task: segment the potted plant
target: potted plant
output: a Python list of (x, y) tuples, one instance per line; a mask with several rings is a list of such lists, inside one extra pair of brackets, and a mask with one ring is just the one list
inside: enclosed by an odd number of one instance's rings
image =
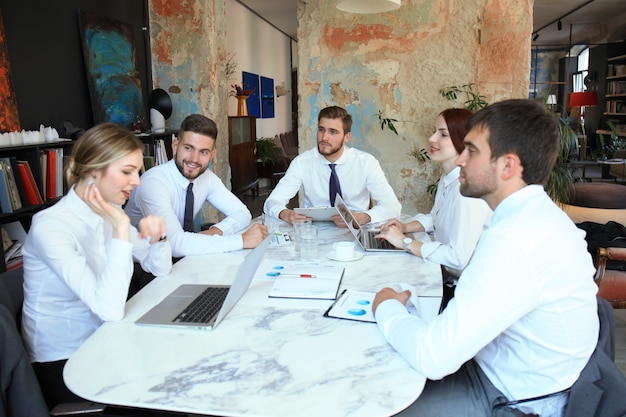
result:
[(256, 149), (255, 154), (258, 161), (264, 166), (278, 163), (282, 160), (281, 149), (278, 145), (275, 144), (272, 138), (259, 138), (256, 142)]
[(286, 167), (282, 153), (281, 147), (276, 144), (272, 138), (259, 138), (256, 142), (256, 148), (255, 153), (257, 161), (258, 176), (264, 178), (271, 178), (275, 172), (285, 171)]
[(575, 131), (572, 127), (568, 118), (560, 117), (558, 119), (559, 141), (560, 145), (556, 163), (548, 180), (544, 187), (546, 191), (552, 200), (561, 204), (566, 204), (569, 202), (570, 192), (573, 182), (573, 170), (570, 164), (573, 152), (577, 149), (577, 140)]

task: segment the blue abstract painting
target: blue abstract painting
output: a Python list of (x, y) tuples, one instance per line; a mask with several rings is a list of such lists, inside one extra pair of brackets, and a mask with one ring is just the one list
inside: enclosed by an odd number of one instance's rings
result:
[(112, 122), (129, 128), (134, 121), (145, 118), (145, 111), (141, 87), (141, 81), (136, 63), (136, 55), (131, 25), (92, 13), (80, 10), (79, 15), (79, 21), (84, 59), (88, 82), (93, 114), (94, 123)]
[(261, 83), (261, 112), (262, 118), (271, 118), (275, 117), (274, 104), (274, 79), (262, 76), (260, 77)]

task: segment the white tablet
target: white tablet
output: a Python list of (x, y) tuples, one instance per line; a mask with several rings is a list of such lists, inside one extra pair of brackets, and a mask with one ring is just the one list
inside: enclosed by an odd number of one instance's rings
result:
[(294, 211), (299, 214), (302, 214), (313, 219), (313, 221), (331, 221), (332, 216), (339, 213), (335, 207), (310, 207), (308, 208), (294, 208)]

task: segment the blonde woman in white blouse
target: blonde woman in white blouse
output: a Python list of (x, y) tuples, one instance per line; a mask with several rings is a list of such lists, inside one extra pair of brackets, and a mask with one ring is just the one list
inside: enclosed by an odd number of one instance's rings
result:
[(142, 143), (128, 130), (110, 122), (90, 128), (75, 144), (66, 169), (67, 180), (71, 187), (66, 195), (53, 206), (36, 214), (23, 248), (24, 266), (24, 294), (22, 330), (27, 350), (47, 403), (50, 409), (59, 403), (77, 401), (78, 397), (69, 391), (63, 381), (62, 372), (65, 362), (104, 321), (115, 321), (123, 318), (129, 286), (133, 273), (133, 258), (140, 262), (143, 269), (158, 276), (169, 273), (172, 265), (170, 245), (164, 240), (166, 228), (162, 218), (154, 216), (144, 218), (135, 230), (122, 208), (133, 188), (139, 184), (139, 171), (143, 164)]

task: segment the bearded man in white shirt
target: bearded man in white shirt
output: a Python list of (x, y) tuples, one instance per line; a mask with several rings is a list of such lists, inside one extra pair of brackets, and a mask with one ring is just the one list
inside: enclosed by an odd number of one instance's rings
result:
[[(288, 201), (295, 196), (302, 186), (304, 194), (304, 207), (334, 206), (334, 194), (328, 189), (332, 169), (336, 172), (340, 186), (340, 195), (352, 212), (356, 220), (361, 224), (384, 221), (400, 215), (401, 205), (387, 180), (383, 171), (375, 157), (368, 153), (345, 146), (351, 138), (352, 117), (345, 109), (337, 106), (331, 106), (321, 110), (318, 115), (317, 146), (299, 155), (291, 162), (285, 175), (279, 182), (264, 203), (264, 212), (272, 217), (281, 219), (291, 224), (297, 219), (303, 219), (307, 217), (287, 208)], [(339, 227), (347, 227), (337, 213), (332, 219)]]
[[(527, 100), (508, 100), (491, 105), (472, 116), (464, 142), (465, 148), (455, 163), (460, 167), (460, 191), (464, 196), (482, 198), (494, 211), (489, 227), (483, 234), (468, 265), (460, 276), (455, 295), (443, 312), (429, 323), (409, 314), (405, 306), (410, 293), (385, 288), (376, 295), (373, 306), (379, 329), (391, 345), (418, 371), (428, 378), (422, 394), (400, 416), (466, 416), (521, 415), (562, 416), (568, 400), (568, 390), (577, 379), (591, 356), (598, 341), (599, 324), (596, 298), (597, 288), (593, 280), (595, 270), (584, 239), (584, 234), (548, 196), (543, 188), (555, 164), (559, 145), (556, 119), (540, 103)], [(494, 408), (503, 414), (491, 414)]]
[[(182, 257), (189, 255), (226, 252), (255, 247), (267, 236), (267, 228), (257, 223), (249, 227), (252, 215), (248, 209), (222, 182), (208, 167), (216, 152), (217, 127), (214, 121), (202, 115), (194, 114), (183, 119), (177, 138), (172, 141), (173, 159), (164, 164), (153, 167), (144, 173), (141, 178), (141, 184), (133, 190), (125, 209), (133, 225), (141, 218), (149, 214), (157, 214), (165, 219), (168, 239), (174, 257)], [(191, 218), (195, 217), (206, 200), (226, 217), (205, 231), (184, 230), (184, 223), (187, 189), (191, 183), (194, 197)]]

